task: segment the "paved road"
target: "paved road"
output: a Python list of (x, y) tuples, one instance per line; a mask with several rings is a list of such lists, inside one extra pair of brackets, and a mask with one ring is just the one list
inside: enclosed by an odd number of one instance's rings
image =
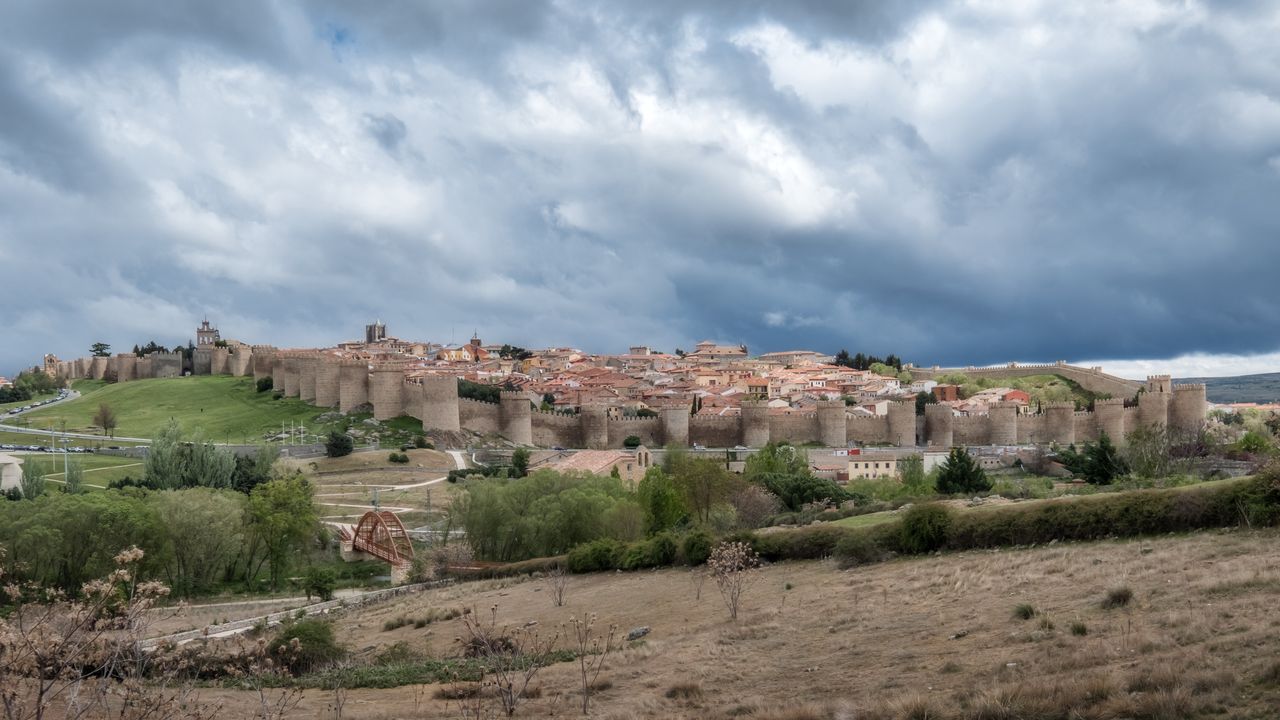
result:
[(466, 469), (466, 458), (463, 452), (458, 450), (448, 450), (447, 453), (453, 458), (458, 470), (459, 469)]

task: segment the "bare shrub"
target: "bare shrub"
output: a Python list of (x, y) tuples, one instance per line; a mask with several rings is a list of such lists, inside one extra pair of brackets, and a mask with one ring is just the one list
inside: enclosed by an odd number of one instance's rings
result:
[(688, 701), (700, 700), (704, 694), (700, 683), (696, 682), (684, 682), (671, 686), (665, 693), (665, 697), (669, 699)]
[[(148, 653), (139, 649), (156, 614), (151, 612), (158, 599), (168, 595), (168, 588), (159, 582), (137, 582), (137, 571), (145, 554), (135, 546), (114, 556), (116, 568), (107, 577), (84, 584), (80, 599), (70, 600), (60, 593), (31, 584), (7, 584), (2, 587), (13, 610), (0, 620), (0, 712), (6, 720), (25, 719), (42, 720), (60, 703), (65, 717), (95, 716), (125, 718), (202, 718), (214, 716), (218, 708), (202, 704), (165, 647)], [(0, 583), (5, 582), (3, 566), (0, 562)]]
[(689, 570), (689, 578), (691, 585), (695, 592), (695, 601), (700, 601), (702, 590), (708, 576), (708, 572), (704, 568), (698, 567), (694, 567)]
[(1108, 591), (1101, 604), (1102, 609), (1111, 609), (1127, 607), (1134, 597), (1134, 593), (1128, 586), (1114, 588)]
[(782, 506), (777, 496), (760, 486), (753, 483), (744, 483), (730, 498), (730, 504), (734, 507), (739, 527), (753, 529), (764, 526), (768, 520), (779, 512)]
[(722, 542), (714, 548), (707, 562), (708, 567), (724, 600), (732, 620), (737, 620), (743, 594), (754, 578), (755, 572), (759, 565), (759, 557), (745, 542)]
[(461, 644), (464, 656), (481, 660), (489, 679), (486, 684), (492, 684), (504, 713), (509, 717), (514, 715), (519, 704), (525, 697), (534, 676), (548, 662), (559, 635), (544, 636), (535, 624), (514, 628), (497, 625), (498, 605), (491, 606), (488, 621), (482, 620), (476, 612), (465, 613), (461, 618), (463, 636), (455, 640)]
[(606, 634), (602, 636), (595, 633), (597, 617), (594, 613), (585, 620), (571, 616), (566, 634), (573, 644), (572, 648), (577, 656), (582, 687), (582, 713), (588, 715), (591, 695), (595, 690), (608, 688), (612, 684), (602, 685), (597, 680), (610, 652), (617, 650), (617, 625), (610, 625)]
[(565, 592), (569, 583), (569, 574), (567, 570), (564, 566), (558, 564), (548, 570), (544, 577), (544, 582), (551, 591), (552, 602), (555, 607), (562, 607), (564, 603), (564, 598)]

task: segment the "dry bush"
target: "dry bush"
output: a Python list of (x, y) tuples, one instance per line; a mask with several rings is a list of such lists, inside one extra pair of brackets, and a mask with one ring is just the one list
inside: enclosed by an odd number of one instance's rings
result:
[(597, 617), (594, 613), (584, 620), (572, 615), (565, 632), (571, 643), (571, 648), (577, 656), (582, 690), (582, 713), (588, 715), (591, 695), (598, 685), (598, 677), (610, 653), (617, 649), (617, 625), (610, 625), (604, 636), (596, 634), (596, 625)]
[(716, 581), (732, 620), (737, 620), (743, 594), (754, 578), (759, 565), (759, 556), (744, 542), (722, 542), (714, 548), (707, 562), (708, 569)]
[(564, 603), (564, 597), (569, 581), (570, 575), (567, 570), (563, 565), (557, 564), (546, 572), (544, 576), (544, 582), (551, 591), (552, 602), (555, 607), (562, 607)]
[(482, 660), (487, 678), (481, 681), (493, 686), (502, 708), (508, 717), (513, 716), (520, 702), (526, 698), (532, 679), (547, 662), (559, 637), (559, 633), (548, 636), (541, 634), (536, 625), (515, 628), (501, 627), (497, 624), (498, 605), (493, 605), (487, 621), (481, 619), (476, 612), (464, 613), (461, 617), (463, 636), (455, 640), (461, 645), (464, 656)]
[[(137, 582), (137, 572), (145, 553), (134, 546), (114, 556), (116, 568), (107, 577), (84, 584), (81, 598), (71, 600), (60, 593), (30, 584), (7, 584), (2, 587), (13, 609), (0, 622), (0, 712), (6, 720), (43, 720), (59, 705), (65, 717), (75, 718), (87, 716), (159, 719), (212, 717), (219, 708), (201, 703), (185, 670), (164, 647), (148, 653), (140, 648), (156, 615), (150, 612), (158, 600), (168, 594), (168, 588), (157, 582)], [(0, 563), (0, 584), (6, 579)]]
[(1104, 609), (1111, 609), (1127, 607), (1135, 597), (1132, 589), (1126, 586), (1109, 589), (1100, 606)]
[(682, 682), (671, 686), (664, 694), (665, 698), (682, 701), (691, 701), (700, 700), (703, 696), (703, 690), (700, 682)]

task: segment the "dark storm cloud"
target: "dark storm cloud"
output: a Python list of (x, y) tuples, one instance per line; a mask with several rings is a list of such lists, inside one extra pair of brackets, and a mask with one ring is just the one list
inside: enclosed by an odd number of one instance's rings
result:
[(891, 352), (925, 363), (1169, 356), (1189, 352), (1259, 353), (1280, 345), (1280, 308), (1267, 290), (1279, 265), (1280, 127), (1280, 51), (1272, 40), (1280, 24), (1269, 4), (1100, 4), (655, 2), (97, 3), (69, 1), (4, 7), (0, 17), (0, 262), (58, 277), (56, 294), (41, 273), (6, 273), (0, 370), (44, 353), (81, 354), (90, 342), (184, 342), (203, 313), (243, 340), (291, 345), (346, 340), (371, 316), (386, 320), (397, 335), (449, 342), (478, 331), (488, 340), (614, 350), (642, 342), (669, 350), (708, 337), (764, 350), (803, 347)]

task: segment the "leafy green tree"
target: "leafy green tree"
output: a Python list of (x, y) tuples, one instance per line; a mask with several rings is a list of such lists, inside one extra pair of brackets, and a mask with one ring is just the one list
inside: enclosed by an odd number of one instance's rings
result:
[(1124, 459), (1105, 432), (1101, 434), (1098, 442), (1087, 444), (1085, 452), (1084, 479), (1091, 484), (1100, 485), (1111, 484), (1116, 478), (1122, 476), (1128, 472), (1128, 467)]
[(870, 365), (868, 369), (873, 373), (885, 377), (897, 377), (899, 370), (890, 365), (880, 362), (875, 362)]
[(925, 414), (925, 406), (929, 404), (936, 404), (936, 399), (931, 392), (918, 392), (915, 398), (916, 410), (916, 415), (921, 416)]
[(68, 461), (64, 478), (64, 492), (72, 494), (76, 494), (83, 491), (83, 487), (84, 471), (82, 465), (77, 461)]
[(235, 456), (230, 452), (222, 449), (198, 436), (190, 442), (185, 444), (181, 448), (184, 461), (181, 487), (231, 488), (235, 467)]
[(314, 536), (319, 521), (312, 501), (313, 491), (308, 481), (300, 475), (275, 479), (254, 488), (249, 497), (248, 512), (248, 523), (250, 535), (250, 562), (246, 580), (257, 577), (264, 565), (268, 566), (271, 588), (278, 589), (288, 570), (291, 559), (305, 549), (308, 540)]
[[(469, 481), (460, 512), (459, 522), (475, 555), (483, 559), (507, 561), (562, 554), (579, 544), (606, 537), (626, 537), (642, 523), (642, 514), (637, 507), (636, 522), (613, 509), (620, 503), (636, 503), (618, 479), (581, 473), (560, 473), (543, 469), (519, 479), (489, 479)], [(612, 527), (611, 521), (625, 522), (625, 527)]]
[(98, 357), (108, 357), (110, 354), (110, 345), (102, 342), (97, 342), (92, 344), (90, 349), (93, 356)]
[(833, 481), (810, 474), (801, 475), (773, 475), (765, 478), (764, 487), (771, 493), (776, 496), (787, 509), (794, 512), (803, 509), (805, 505), (816, 502), (830, 502), (838, 504), (847, 498), (847, 492)]
[(175, 420), (171, 420), (153, 438), (144, 461), (144, 483), (149, 487), (156, 489), (175, 489), (181, 486), (184, 473), (184, 464), (181, 428)]
[(983, 492), (990, 490), (991, 483), (973, 457), (961, 447), (953, 447), (940, 469), (936, 482), (938, 493), (951, 494)]
[(323, 601), (328, 601), (333, 599), (337, 581), (337, 574), (332, 568), (313, 565), (307, 569), (303, 581), (308, 600), (314, 595)]
[(338, 430), (334, 430), (329, 433), (325, 443), (326, 455), (331, 458), (342, 457), (351, 454), (354, 449), (354, 440), (344, 432)]
[(787, 509), (795, 511), (812, 502), (827, 500), (841, 503), (847, 496), (845, 491), (832, 481), (814, 476), (810, 469), (807, 455), (803, 450), (786, 443), (771, 443), (749, 457), (746, 461), (743, 476), (749, 482), (762, 486), (778, 498)]
[(169, 551), (165, 568), (166, 581), (177, 596), (186, 597), (209, 592), (241, 550), (244, 540), (244, 518), (247, 500), (241, 493), (199, 487), (180, 490), (170, 490), (154, 493), (147, 498), (159, 519)]
[(271, 445), (260, 445), (255, 456), (236, 456), (235, 461), (235, 467), (231, 481), (231, 487), (238, 492), (249, 494), (253, 488), (271, 479), (274, 465), (280, 454), (279, 447)]
[(764, 477), (772, 475), (801, 475), (810, 473), (809, 462), (805, 451), (787, 443), (771, 443), (751, 454), (745, 462), (743, 476), (747, 481), (764, 484)]
[(93, 424), (101, 428), (103, 433), (114, 437), (114, 432), (118, 424), (118, 420), (114, 410), (108, 405), (102, 402), (92, 420)]
[(636, 494), (643, 512), (645, 532), (652, 535), (674, 528), (688, 516), (688, 510), (683, 497), (670, 476), (659, 467), (652, 467), (647, 470), (637, 487)]
[(112, 559), (120, 549), (136, 545), (147, 553), (142, 565), (143, 577), (158, 577), (167, 552), (165, 541), (154, 512), (141, 496), (127, 492), (95, 492), (75, 494), (48, 493), (31, 502), (0, 503), (0, 546), (7, 550), (8, 570), (19, 571), (14, 577), (73, 594), (79, 592), (86, 581), (106, 575), (117, 567)]
[(897, 465), (899, 476), (903, 486), (913, 496), (931, 495), (935, 489), (923, 468), (923, 461), (920, 455), (912, 454), (899, 459)]
[(1273, 450), (1274, 446), (1271, 440), (1262, 433), (1255, 430), (1249, 430), (1236, 443), (1237, 448), (1244, 452), (1255, 454), (1260, 454), (1267, 453)]
[(476, 383), (460, 378), (458, 379), (458, 387), (459, 397), (471, 399), (484, 402), (495, 403), (500, 403), (501, 392), (502, 388), (496, 385), (491, 385)]
[(623, 442), (624, 448), (630, 449), (634, 449), (638, 447), (643, 443), (640, 437), (635, 435), (628, 435)]
[(28, 456), (22, 467), (20, 485), (23, 497), (29, 500), (34, 500), (44, 494), (46, 489), (46, 482), (44, 470), (36, 461), (34, 457)]
[(726, 502), (736, 488), (737, 480), (721, 463), (708, 459), (693, 459), (686, 456), (674, 469), (673, 478), (676, 486), (680, 490), (693, 517), (702, 524), (710, 523), (713, 507)]
[(528, 473), (528, 465), (530, 458), (530, 451), (525, 448), (517, 448), (512, 455), (511, 464), (512, 476), (518, 478), (525, 477)]

